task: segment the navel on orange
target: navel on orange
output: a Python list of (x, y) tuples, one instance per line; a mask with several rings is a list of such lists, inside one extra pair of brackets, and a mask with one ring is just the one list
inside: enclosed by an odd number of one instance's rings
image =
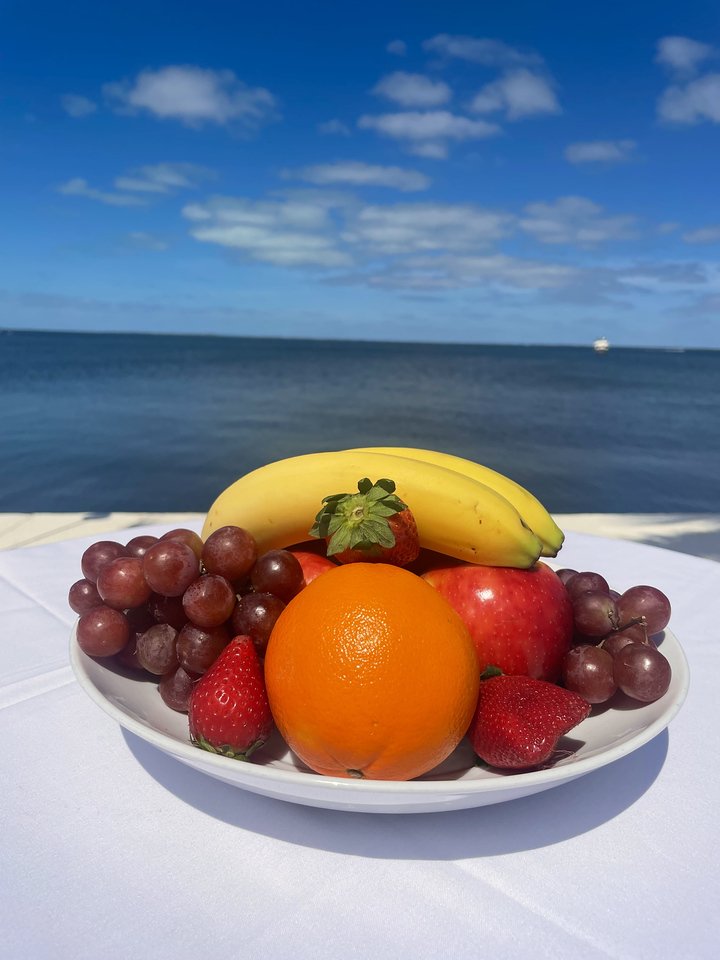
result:
[(294, 753), (315, 772), (333, 776), (406, 781), (425, 773), (444, 760), (462, 739), (473, 716), (479, 690), (479, 666), (472, 641), (462, 620), (434, 588), (406, 569), (381, 563), (353, 563), (325, 572), (293, 598), (277, 620), (268, 644), (265, 662), (265, 677), (271, 709), (278, 729)]

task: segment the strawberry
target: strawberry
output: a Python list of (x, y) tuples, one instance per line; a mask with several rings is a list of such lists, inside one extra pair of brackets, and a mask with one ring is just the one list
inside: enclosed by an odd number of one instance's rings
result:
[(211, 752), (243, 760), (266, 741), (273, 727), (273, 721), (268, 702), (262, 668), (254, 643), (249, 636), (240, 635), (236, 637), (224, 648), (215, 662), (196, 684), (189, 702), (189, 721), (190, 735), (194, 744)]
[(559, 738), (587, 717), (591, 708), (587, 701), (575, 693), (549, 682), (519, 675), (501, 675), (482, 680), (476, 713), (467, 733), (475, 751), (482, 760), (494, 767), (514, 769), (533, 767), (546, 761), (551, 757)]
[(388, 479), (380, 479), (374, 485), (367, 477), (358, 482), (358, 494), (336, 494), (324, 498), (322, 507), (309, 534), (314, 537), (325, 538), (327, 545), (327, 556), (341, 563), (362, 562), (381, 562), (404, 567), (416, 559), (420, 550), (416, 522), (410, 509), (395, 493), (395, 483)]

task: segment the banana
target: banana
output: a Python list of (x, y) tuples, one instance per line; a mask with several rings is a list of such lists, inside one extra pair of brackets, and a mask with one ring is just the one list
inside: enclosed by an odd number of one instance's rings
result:
[(218, 527), (232, 524), (245, 528), (256, 538), (260, 552), (288, 546), (308, 539), (308, 532), (325, 496), (341, 492), (352, 492), (361, 478), (390, 478), (396, 483), (398, 495), (408, 504), (416, 520), (421, 546), (467, 562), (489, 565), (527, 568), (537, 560), (541, 549), (541, 542), (524, 523), (516, 509), (503, 497), (486, 485), (458, 472), (414, 458), (365, 451), (341, 451), (303, 455), (271, 463), (244, 475), (222, 492), (210, 508), (202, 532), (203, 540)]
[(368, 452), (382, 453), (422, 460), (463, 474), (486, 485), (503, 496), (517, 509), (524, 521), (542, 542), (542, 557), (556, 557), (564, 541), (564, 535), (542, 503), (523, 487), (504, 475), (476, 462), (452, 455), (431, 450), (400, 447), (368, 447), (358, 449)]

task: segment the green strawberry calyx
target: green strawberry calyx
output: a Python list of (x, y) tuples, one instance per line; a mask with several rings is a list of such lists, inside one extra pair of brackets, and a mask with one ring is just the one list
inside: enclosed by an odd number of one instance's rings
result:
[(482, 673), (480, 677), (481, 681), (504, 675), (503, 671), (499, 667), (490, 664), (486, 666)]
[(381, 548), (390, 549), (395, 546), (396, 540), (389, 521), (390, 517), (407, 509), (407, 505), (395, 493), (396, 486), (393, 480), (383, 478), (373, 483), (366, 477), (357, 482), (358, 492), (354, 494), (335, 494), (323, 498), (321, 508), (308, 535), (328, 541), (327, 556), (337, 555), (349, 549), (371, 552)]
[(242, 761), (248, 760), (253, 752), (258, 749), (265, 743), (265, 739), (258, 739), (243, 750), (238, 750), (234, 747), (230, 745), (215, 745), (202, 736), (190, 737), (194, 745), (209, 752)]

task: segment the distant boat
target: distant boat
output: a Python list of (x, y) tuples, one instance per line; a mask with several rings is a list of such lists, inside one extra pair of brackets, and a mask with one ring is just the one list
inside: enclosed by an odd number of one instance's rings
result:
[(600, 353), (604, 353), (608, 351), (610, 347), (609, 341), (604, 337), (596, 339), (593, 343), (593, 348), (595, 352)]

